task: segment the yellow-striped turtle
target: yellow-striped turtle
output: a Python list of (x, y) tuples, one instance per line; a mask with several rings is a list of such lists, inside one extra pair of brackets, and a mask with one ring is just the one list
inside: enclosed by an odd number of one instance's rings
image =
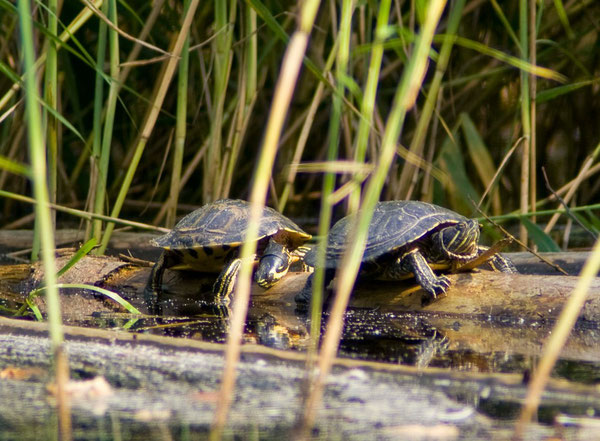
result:
[[(233, 289), (241, 261), (238, 256), (241, 245), (245, 238), (250, 209), (250, 203), (241, 200), (223, 199), (206, 205), (190, 213), (180, 220), (172, 231), (151, 241), (153, 245), (164, 249), (163, 253), (152, 269), (150, 280), (150, 285), (153, 291), (160, 291), (164, 270), (168, 268), (175, 269), (189, 269), (209, 273), (220, 273), (213, 287), (213, 291), (220, 297), (227, 298)], [(258, 285), (266, 289), (272, 286), (286, 274), (291, 264), (303, 255), (302, 246), (311, 236), (282, 214), (268, 207), (264, 207), (259, 227), (257, 250), (258, 267), (254, 277)]]
[[(376, 204), (369, 228), (366, 246), (362, 260), (360, 276), (390, 279), (400, 279), (408, 273), (413, 273), (418, 283), (433, 298), (445, 292), (450, 283), (448, 278), (442, 275), (437, 276), (427, 263), (446, 263), (471, 260), (488, 248), (479, 245), (480, 227), (476, 220), (466, 218), (450, 210), (433, 204), (416, 201), (389, 201)], [(345, 249), (347, 236), (355, 215), (350, 215), (337, 222), (332, 228), (328, 236), (326, 255), (326, 286), (332, 280)], [(517, 272), (513, 264), (506, 258), (496, 253), (489, 262), (494, 270), (510, 273)], [(312, 291), (312, 274), (303, 289), (295, 298), (298, 303), (309, 303)], [(305, 264), (312, 266), (316, 265), (316, 248), (312, 248), (304, 257)]]

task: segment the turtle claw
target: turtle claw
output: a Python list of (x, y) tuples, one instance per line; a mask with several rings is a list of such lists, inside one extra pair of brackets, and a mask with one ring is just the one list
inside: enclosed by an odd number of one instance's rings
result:
[(432, 299), (436, 299), (438, 295), (442, 295), (445, 294), (450, 285), (450, 280), (446, 276), (442, 275), (428, 281), (429, 283), (422, 284), (422, 288), (426, 291), (431, 295)]

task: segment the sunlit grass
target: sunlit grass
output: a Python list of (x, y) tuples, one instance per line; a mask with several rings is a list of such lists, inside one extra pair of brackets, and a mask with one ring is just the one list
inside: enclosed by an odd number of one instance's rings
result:
[[(48, 207), (59, 212), (58, 221), (88, 219), (104, 253), (116, 224), (148, 229), (147, 218), (163, 226), (173, 226), (181, 203), (197, 206), (219, 197), (251, 198), (256, 209), (264, 202), (317, 227), (322, 239), (336, 216), (365, 207), (340, 291), (338, 318), (355, 275), (371, 207), (380, 199), (408, 198), (432, 201), (471, 216), (477, 203), (495, 219), (518, 226), (541, 248), (555, 250), (562, 245), (549, 238), (556, 225), (566, 221), (566, 211), (547, 188), (538, 171), (543, 164), (555, 193), (572, 206), (567, 215), (598, 226), (598, 125), (592, 117), (598, 100), (597, 57), (593, 56), (599, 29), (586, 18), (599, 14), (599, 2), (528, 1), (450, 2), (435, 32), (425, 26), (442, 2), (299, 2), (284, 5), (272, 1), (155, 3), (139, 10), (130, 3), (111, 0), (63, 5), (59, 12), (55, 1), (36, 4), (32, 27), (23, 43), (18, 35), (24, 4), (0, 0), (0, 195), (6, 203), (2, 215), (7, 223), (26, 217), (36, 203), (41, 252), (52, 250), (51, 224), (42, 226)], [(233, 326), (227, 381), (231, 381), (247, 297), (241, 296)], [(332, 329), (322, 361), (324, 368), (336, 347), (336, 332)], [(248, 294), (249, 267), (240, 274), (240, 292)], [(313, 314), (312, 338), (318, 339), (319, 307)], [(226, 402), (218, 420), (216, 427), (224, 425)], [(34, 73), (44, 91), (36, 94)], [(126, 208), (126, 200), (136, 200), (136, 208)], [(50, 298), (55, 284), (47, 280)], [(251, 244), (242, 252), (252, 254)]]

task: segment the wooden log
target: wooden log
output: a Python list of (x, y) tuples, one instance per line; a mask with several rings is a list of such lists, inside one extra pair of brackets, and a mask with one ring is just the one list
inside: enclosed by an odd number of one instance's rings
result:
[[(448, 275), (452, 283), (446, 295), (431, 302), (423, 291), (415, 288), (414, 281), (394, 282), (361, 281), (357, 284), (350, 302), (350, 307), (371, 312), (394, 341), (398, 335), (411, 335), (420, 339), (419, 328), (431, 329), (447, 338), (449, 350), (487, 354), (500, 352), (538, 356), (565, 301), (578, 279), (571, 276), (546, 276), (496, 273), (480, 270), (467, 273)], [(267, 292), (254, 284), (252, 291), (252, 301), (248, 317), (249, 322), (266, 323), (269, 333), (273, 330), (286, 334), (288, 347), (303, 347), (308, 339), (307, 317), (297, 311), (294, 297), (304, 286), (309, 273), (290, 273)], [(120, 293), (143, 312), (146, 307), (143, 291), (149, 276), (150, 268), (133, 266), (115, 259), (87, 257), (73, 269), (74, 279), (102, 286)], [(163, 314), (174, 318), (184, 316), (206, 316), (206, 307), (215, 299), (210, 290), (215, 276), (167, 270), (164, 277)], [(596, 279), (592, 285), (575, 330), (562, 354), (563, 358), (575, 360), (600, 361), (597, 348), (600, 343), (600, 279)], [(93, 314), (110, 314), (123, 309), (99, 295), (63, 289), (62, 294), (69, 300), (62, 302), (64, 320), (73, 323), (85, 322)], [(9, 299), (14, 302), (16, 297), (28, 292), (42, 276), (39, 270), (33, 271), (21, 266), (14, 266), (16, 274), (0, 273), (0, 292), (9, 280), (12, 287)], [(478, 366), (488, 366), (492, 362), (487, 355), (478, 356)], [(227, 323), (215, 323), (222, 319), (214, 314), (211, 320), (225, 332)], [(245, 337), (249, 341), (262, 341), (250, 329)], [(15, 283), (19, 276), (25, 280)], [(357, 320), (356, 315), (347, 321)]]
[[(556, 319), (565, 301), (575, 286), (577, 278), (570, 276), (548, 276), (509, 274), (481, 270), (467, 273), (448, 275), (451, 285), (446, 294), (431, 302), (422, 290), (411, 290), (415, 282), (359, 282), (355, 287), (350, 302), (351, 306), (359, 308), (376, 308), (385, 312), (404, 312), (409, 311), (452, 316), (468, 316), (497, 321), (510, 321), (518, 323), (543, 323)], [(256, 286), (252, 293), (255, 300), (292, 302), (295, 294), (303, 287), (308, 273), (295, 273), (289, 275), (283, 280), (268, 291), (263, 291)], [(592, 322), (600, 322), (600, 278), (596, 278), (591, 287), (580, 318)]]

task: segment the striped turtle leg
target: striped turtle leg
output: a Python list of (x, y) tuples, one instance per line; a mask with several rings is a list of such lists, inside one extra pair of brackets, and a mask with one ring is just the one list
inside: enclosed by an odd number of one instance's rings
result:
[(407, 272), (412, 272), (420, 286), (435, 299), (437, 295), (445, 293), (450, 284), (450, 282), (448, 278), (444, 276), (436, 276), (419, 250), (416, 248), (399, 257), (394, 266), (406, 273)]
[[(498, 272), (511, 273), (517, 274), (519, 272), (514, 265), (511, 260), (499, 254), (494, 254), (487, 263), (488, 263), (493, 270)], [(478, 255), (488, 250), (488, 247), (482, 246), (478, 246)]]
[(262, 255), (257, 269), (255, 273), (255, 280), (258, 285), (264, 289), (268, 289), (280, 280), (288, 272), (292, 259), (291, 252), (283, 245), (271, 239), (269, 242)]
[(155, 264), (152, 268), (147, 287), (153, 292), (159, 292), (161, 291), (164, 272), (167, 268), (171, 267), (178, 263), (176, 258), (170, 253), (166, 251), (162, 251), (161, 255)]
[(216, 295), (218, 299), (220, 299), (225, 303), (229, 303), (230, 296), (234, 289), (237, 277), (242, 260), (237, 258), (232, 260), (222, 269), (213, 286), (213, 291)]

